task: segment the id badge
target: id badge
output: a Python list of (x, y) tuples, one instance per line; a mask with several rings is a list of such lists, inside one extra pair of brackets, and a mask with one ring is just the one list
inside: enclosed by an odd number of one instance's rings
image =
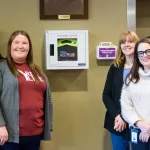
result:
[(132, 127), (131, 128), (131, 143), (133, 143), (137, 144), (139, 141), (139, 129)]

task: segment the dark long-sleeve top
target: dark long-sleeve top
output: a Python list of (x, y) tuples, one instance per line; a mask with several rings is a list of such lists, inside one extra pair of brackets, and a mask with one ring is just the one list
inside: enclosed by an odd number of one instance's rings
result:
[(121, 108), (120, 101), (121, 91), (123, 84), (123, 74), (124, 66), (122, 65), (118, 68), (113, 65), (115, 64), (112, 64), (109, 69), (103, 92), (102, 97), (104, 104), (107, 110), (106, 112), (104, 124), (104, 128), (105, 128), (112, 133), (118, 135), (123, 135), (125, 131), (121, 132), (114, 130), (114, 125), (115, 117), (119, 114), (121, 114)]

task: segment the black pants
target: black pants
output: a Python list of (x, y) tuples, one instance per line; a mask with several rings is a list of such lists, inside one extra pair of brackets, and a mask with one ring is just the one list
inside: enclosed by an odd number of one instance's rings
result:
[(40, 146), (41, 134), (40, 135), (30, 136), (20, 136), (19, 139), (19, 144), (15, 143), (7, 142), (2, 146), (0, 146), (0, 150), (40, 150)]
[(131, 144), (132, 146), (132, 150), (150, 150), (150, 141), (146, 143), (140, 142), (137, 144)]

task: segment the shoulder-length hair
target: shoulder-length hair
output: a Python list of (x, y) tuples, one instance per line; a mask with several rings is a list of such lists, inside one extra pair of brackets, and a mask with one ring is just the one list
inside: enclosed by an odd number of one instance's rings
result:
[(142, 39), (138, 42), (136, 43), (135, 48), (134, 55), (134, 59), (133, 66), (130, 72), (127, 76), (125, 82), (125, 83), (127, 86), (131, 83), (129, 82), (137, 83), (139, 80), (140, 79), (138, 71), (140, 67), (144, 70), (144, 68), (142, 64), (140, 62), (137, 54), (138, 46), (142, 43), (148, 43), (150, 46), (150, 38), (146, 38)]
[(116, 56), (116, 59), (114, 61), (114, 65), (119, 68), (121, 65), (125, 63), (125, 56), (122, 51), (121, 46), (122, 43), (126, 42), (127, 38), (128, 38), (133, 42), (136, 44), (139, 40), (138, 36), (132, 31), (126, 31), (128, 32), (123, 32), (120, 36), (119, 41), (118, 48)]
[(14, 76), (19, 76), (20, 74), (16, 67), (11, 55), (11, 45), (14, 39), (17, 35), (22, 35), (26, 36), (29, 42), (29, 50), (26, 60), (29, 67), (35, 79), (36, 84), (39, 80), (38, 76), (38, 72), (40, 71), (38, 67), (33, 63), (33, 54), (32, 43), (29, 35), (26, 31), (20, 30), (16, 30), (18, 31), (14, 31), (11, 35), (8, 41), (7, 48), (7, 60), (8, 66), (10, 70)]

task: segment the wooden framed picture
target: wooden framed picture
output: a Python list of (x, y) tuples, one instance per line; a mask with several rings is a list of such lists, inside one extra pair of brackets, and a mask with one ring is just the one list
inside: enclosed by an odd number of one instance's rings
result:
[(88, 19), (88, 0), (40, 0), (40, 18), (41, 20), (48, 19)]

